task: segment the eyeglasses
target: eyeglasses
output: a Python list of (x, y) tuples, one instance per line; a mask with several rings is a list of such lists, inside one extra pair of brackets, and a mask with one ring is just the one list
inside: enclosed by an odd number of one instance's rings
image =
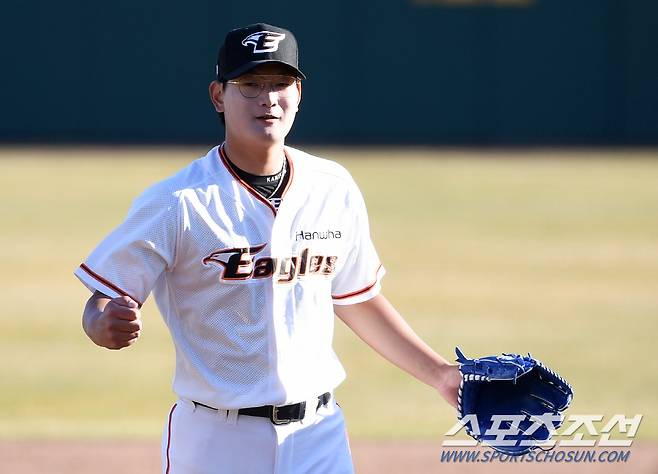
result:
[(298, 78), (292, 76), (282, 75), (260, 75), (241, 78), (238, 80), (230, 80), (225, 82), (238, 85), (241, 94), (246, 98), (255, 98), (259, 96), (267, 85), (269, 91), (278, 93), (279, 97), (288, 97), (293, 96), (296, 90), (293, 86), (298, 82)]

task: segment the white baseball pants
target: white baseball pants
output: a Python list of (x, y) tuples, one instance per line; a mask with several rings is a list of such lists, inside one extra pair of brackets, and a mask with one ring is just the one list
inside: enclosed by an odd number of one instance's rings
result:
[[(237, 410), (217, 411), (194, 405), (193, 401), (181, 399), (173, 406), (165, 424), (162, 443), (162, 474), (350, 474), (354, 472), (342, 410), (336, 405), (333, 396), (327, 406), (321, 406), (315, 414), (314, 409), (308, 410), (304, 420), (286, 425), (275, 425), (267, 418), (237, 415)], [(307, 406), (316, 407), (317, 399), (307, 401)]]

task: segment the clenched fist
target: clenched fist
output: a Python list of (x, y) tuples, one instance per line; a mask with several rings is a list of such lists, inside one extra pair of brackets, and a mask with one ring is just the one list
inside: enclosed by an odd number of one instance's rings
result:
[(83, 316), (83, 328), (90, 339), (97, 345), (110, 349), (117, 350), (132, 345), (139, 337), (142, 326), (140, 310), (138, 304), (129, 297), (123, 296), (112, 299), (97, 291), (88, 301)]

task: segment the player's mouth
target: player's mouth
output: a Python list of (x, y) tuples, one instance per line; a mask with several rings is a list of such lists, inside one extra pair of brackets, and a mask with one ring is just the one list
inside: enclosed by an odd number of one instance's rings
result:
[(280, 119), (278, 118), (281, 118), (271, 114), (266, 114), (256, 117), (259, 120), (267, 122), (273, 122)]

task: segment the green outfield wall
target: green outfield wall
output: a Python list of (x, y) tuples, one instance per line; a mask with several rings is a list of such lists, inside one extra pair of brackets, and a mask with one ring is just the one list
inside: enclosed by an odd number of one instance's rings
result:
[(566, 1), (532, 0), (412, 0), (311, 2), (126, 0), (87, 2), (73, 0), (66, 2), (29, 1), (4, 3), (1, 30), (0, 142), (200, 143), (215, 142), (224, 134), (207, 99), (207, 84), (212, 79), (217, 46), (228, 29), (256, 21), (271, 22), (295, 31), (300, 43), (302, 69), (307, 73), (301, 108), (291, 139), (299, 143), (401, 143), (511, 145), (517, 144), (658, 145), (658, 2), (646, 0), (588, 0)]

